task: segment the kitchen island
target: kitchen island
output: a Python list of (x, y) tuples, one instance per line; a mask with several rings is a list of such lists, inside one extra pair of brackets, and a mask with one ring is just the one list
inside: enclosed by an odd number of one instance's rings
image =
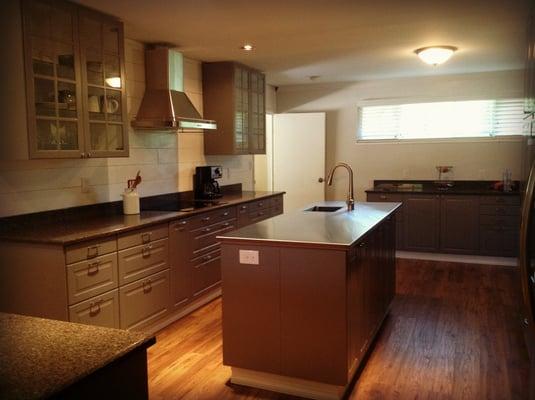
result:
[(343, 202), (324, 202), (317, 205), (321, 211), (305, 211), (312, 208), (283, 215), (219, 236), (222, 246), (223, 326), (223, 363), (232, 367), (231, 382), (315, 399), (341, 399), (370, 347), (387, 313), (395, 292), (395, 213), (400, 203), (357, 203), (354, 211), (348, 211)]

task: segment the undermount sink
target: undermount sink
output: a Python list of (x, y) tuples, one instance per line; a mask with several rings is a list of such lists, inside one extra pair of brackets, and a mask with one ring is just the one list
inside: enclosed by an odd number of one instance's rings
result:
[(332, 212), (340, 210), (343, 207), (339, 206), (314, 206), (310, 208), (303, 211), (314, 212)]

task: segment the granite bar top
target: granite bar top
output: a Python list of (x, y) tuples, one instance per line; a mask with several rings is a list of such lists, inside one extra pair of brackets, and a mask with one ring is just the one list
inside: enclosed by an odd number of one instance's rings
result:
[(149, 347), (155, 343), (155, 338), (141, 333), (127, 331), (12, 314), (0, 313), (0, 399), (35, 399), (48, 398), (134, 350)]
[(153, 211), (143, 211), (138, 215), (123, 215), (122, 211), (117, 211), (113, 214), (94, 215), (88, 218), (83, 215), (71, 217), (67, 221), (46, 219), (41, 222), (37, 216), (25, 220), (25, 216), (8, 218), (10, 223), (0, 223), (0, 240), (51, 244), (68, 245), (87, 240), (96, 239), (141, 228), (159, 223), (163, 223), (182, 218), (190, 217), (201, 213), (227, 207), (246, 202), (282, 194), (283, 192), (245, 191), (238, 193), (225, 194), (221, 201), (225, 203), (187, 212)]
[(519, 184), (516, 180), (513, 186), (514, 190), (510, 191), (506, 191), (495, 189), (495, 185), (500, 182), (494, 181), (419, 181), (397, 180), (374, 180), (374, 186), (366, 191), (366, 193), (410, 193), (433, 194), (485, 195), (495, 195), (520, 196)]
[[(346, 203), (337, 201), (326, 201), (312, 204), (300, 210), (271, 218), (217, 237), (224, 242), (241, 241), (248, 241), (266, 244), (272, 244), (289, 243), (306, 247), (322, 247), (346, 249), (359, 241), (371, 230), (400, 207), (402, 203), (388, 203), (356, 202), (354, 211), (348, 212)], [(337, 212), (313, 212), (304, 210), (316, 205), (342, 207)]]

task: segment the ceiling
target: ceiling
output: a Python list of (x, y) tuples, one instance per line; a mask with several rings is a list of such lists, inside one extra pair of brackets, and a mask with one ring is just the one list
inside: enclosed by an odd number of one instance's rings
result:
[[(126, 36), (145, 42), (172, 42), (187, 57), (205, 61), (236, 60), (264, 71), (270, 84), (281, 85), (315, 82), (333, 82), (516, 69), (523, 68), (526, 18), (529, 0), (285, 0), (77, 0), (77, 2), (121, 18), (125, 23)], [(432, 67), (421, 62), (412, 51), (417, 48), (437, 44), (458, 46), (459, 51), (443, 66)], [(254, 44), (255, 48), (251, 53), (238, 49), (246, 42)]]

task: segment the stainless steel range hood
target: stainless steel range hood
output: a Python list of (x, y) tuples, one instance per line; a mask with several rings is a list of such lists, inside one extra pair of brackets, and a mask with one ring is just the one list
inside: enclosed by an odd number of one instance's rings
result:
[(145, 51), (145, 58), (146, 90), (135, 119), (131, 122), (134, 129), (157, 130), (170, 130), (174, 131), (186, 129), (217, 129), (216, 121), (203, 119), (183, 90), (183, 78), (182, 57), (181, 53), (172, 50), (165, 46), (156, 46)]

